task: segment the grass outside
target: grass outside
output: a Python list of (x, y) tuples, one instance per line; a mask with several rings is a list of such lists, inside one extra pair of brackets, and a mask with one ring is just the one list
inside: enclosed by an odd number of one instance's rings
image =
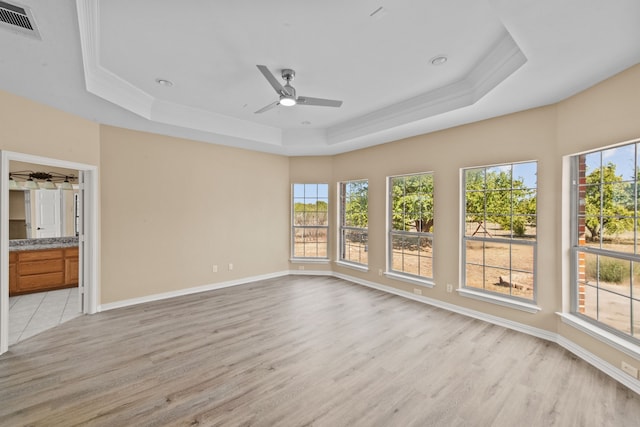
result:
[[(586, 266), (585, 307), (584, 314), (605, 324), (640, 339), (640, 263), (609, 257), (586, 254), (585, 259)], [(608, 238), (602, 242), (602, 249), (633, 254), (635, 249), (632, 233), (625, 235), (619, 235), (614, 238)], [(594, 246), (594, 242), (588, 242), (587, 246)]]

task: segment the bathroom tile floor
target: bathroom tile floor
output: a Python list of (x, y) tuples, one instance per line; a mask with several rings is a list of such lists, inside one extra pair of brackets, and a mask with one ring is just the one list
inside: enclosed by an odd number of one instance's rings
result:
[(22, 295), (9, 298), (9, 346), (81, 315), (78, 300), (78, 288), (69, 288), (60, 290)]

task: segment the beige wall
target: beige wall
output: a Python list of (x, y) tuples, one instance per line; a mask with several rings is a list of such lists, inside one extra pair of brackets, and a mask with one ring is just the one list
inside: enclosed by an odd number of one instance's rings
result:
[[(617, 367), (627, 356), (560, 322), (554, 312), (562, 310), (562, 291), (568, 288), (565, 271), (568, 253), (560, 237), (566, 234), (563, 213), (563, 156), (640, 137), (639, 65), (558, 104), (331, 157), (304, 157), (288, 158), (99, 125), (0, 91), (0, 149), (65, 160), (100, 165), (101, 304), (287, 270), (297, 270), (300, 265), (288, 263), (290, 231), (290, 184), (296, 182), (329, 182), (331, 200), (336, 200), (336, 182), (349, 179), (370, 179), (370, 272), (362, 272), (335, 265), (310, 265), (309, 270), (329, 269), (411, 292), (413, 286), (377, 275), (379, 269), (385, 267), (385, 178), (390, 175), (434, 171), (435, 183), (435, 288), (423, 290), (425, 296), (561, 334)], [(538, 303), (543, 310), (535, 315), (466, 298), (445, 291), (445, 283), (459, 285), (460, 209), (460, 168), (526, 160), (538, 160)], [(331, 257), (334, 261), (336, 206), (333, 202), (331, 220)], [(218, 264), (219, 273), (212, 273), (212, 264)], [(228, 271), (228, 263), (234, 263), (234, 271)]]
[(9, 93), (0, 91), (0, 149), (62, 160), (95, 165), (99, 165), (99, 124), (87, 120), (17, 96)]
[[(288, 270), (289, 190), (288, 158), (111, 127), (101, 126), (101, 142), (102, 304), (133, 298), (249, 277)], [(211, 272), (213, 264), (218, 265), (218, 273)], [(233, 270), (229, 271), (228, 264), (233, 263)]]
[[(0, 149), (14, 152), (39, 156), (59, 160), (88, 164), (97, 166), (99, 162), (99, 125), (78, 117), (0, 90)], [(34, 169), (35, 165), (14, 161), (10, 161), (10, 170), (19, 170)], [(63, 169), (46, 166), (37, 170), (58, 171), (63, 171)], [(20, 235), (26, 231), (21, 228)]]
[[(547, 238), (555, 233), (554, 195), (560, 182), (555, 150), (555, 124), (556, 108), (552, 106), (511, 115), (367, 149), (336, 156), (333, 165), (335, 182), (358, 178), (369, 178), (369, 272), (365, 273), (336, 265), (334, 270), (410, 292), (415, 287), (408, 283), (379, 276), (378, 271), (386, 267), (386, 177), (410, 173), (434, 172), (434, 278), (436, 285), (433, 289), (423, 289), (426, 296), (548, 330), (555, 330), (555, 302), (561, 295), (556, 286), (545, 286), (555, 281), (556, 240)], [(445, 284), (449, 283), (458, 288), (460, 281), (459, 252), (460, 244), (460, 168), (528, 160), (537, 160), (539, 173), (538, 272), (538, 301), (544, 310), (535, 315), (459, 296), (456, 292), (447, 294)]]
[[(415, 286), (378, 275), (379, 268), (385, 270), (386, 220), (386, 176), (433, 171), (435, 184), (434, 269), (435, 288), (422, 290), (425, 296), (560, 334), (617, 367), (622, 360), (638, 365), (624, 354), (563, 323), (555, 313), (563, 310), (563, 291), (568, 294), (568, 274), (569, 253), (567, 246), (568, 224), (562, 222), (566, 217), (566, 184), (563, 180), (563, 156), (640, 138), (640, 96), (640, 64), (577, 95), (557, 104), (335, 156), (330, 166), (324, 158), (317, 160), (324, 170), (333, 170), (331, 185), (333, 189), (339, 181), (364, 178), (369, 180), (369, 272), (362, 272), (332, 263), (332, 270), (410, 292)], [(528, 160), (538, 160), (538, 196), (537, 303), (542, 309), (538, 314), (531, 314), (463, 297), (454, 292), (447, 294), (445, 284), (450, 283), (457, 287), (460, 283), (460, 168)], [(291, 158), (292, 180), (298, 171), (319, 169), (312, 158)], [(336, 198), (334, 193), (332, 217), (335, 221)]]

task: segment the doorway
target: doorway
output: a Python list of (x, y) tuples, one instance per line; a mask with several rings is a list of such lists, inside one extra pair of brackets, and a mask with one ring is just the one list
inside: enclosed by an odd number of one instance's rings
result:
[(31, 163), (48, 167), (71, 169), (77, 170), (79, 175), (78, 196), (74, 200), (78, 207), (78, 215), (73, 220), (78, 230), (78, 299), (81, 312), (85, 314), (92, 314), (97, 312), (98, 303), (97, 254), (97, 166), (90, 165), (6, 151), (2, 151), (0, 165), (0, 305), (0, 355), (8, 350), (9, 340), (9, 202), (9, 183), (10, 161)]

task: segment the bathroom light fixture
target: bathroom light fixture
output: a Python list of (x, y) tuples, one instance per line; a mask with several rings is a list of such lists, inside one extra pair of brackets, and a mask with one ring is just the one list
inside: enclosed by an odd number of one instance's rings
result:
[(12, 190), (16, 190), (23, 189), (22, 185), (13, 179), (14, 178), (10, 176), (9, 181), (9, 189)]
[(39, 184), (41, 190), (42, 189), (54, 189), (58, 188), (56, 186), (51, 179), (48, 179), (43, 182)]
[(71, 183), (70, 182), (68, 177), (65, 177), (65, 181), (62, 183), (61, 183), (59, 188), (65, 190), (73, 190), (73, 187)]
[[(31, 190), (42, 189), (55, 189), (60, 188), (66, 190), (74, 189), (71, 183), (78, 178), (74, 174), (68, 175), (52, 172), (17, 171), (16, 171), (16, 172), (9, 172), (9, 185), (10, 189), (27, 189)], [(24, 180), (24, 183), (19, 182), (17, 179)]]
[(30, 178), (25, 182), (24, 187), (26, 189), (33, 190), (38, 189), (40, 188), (37, 182), (36, 182), (31, 178)]

